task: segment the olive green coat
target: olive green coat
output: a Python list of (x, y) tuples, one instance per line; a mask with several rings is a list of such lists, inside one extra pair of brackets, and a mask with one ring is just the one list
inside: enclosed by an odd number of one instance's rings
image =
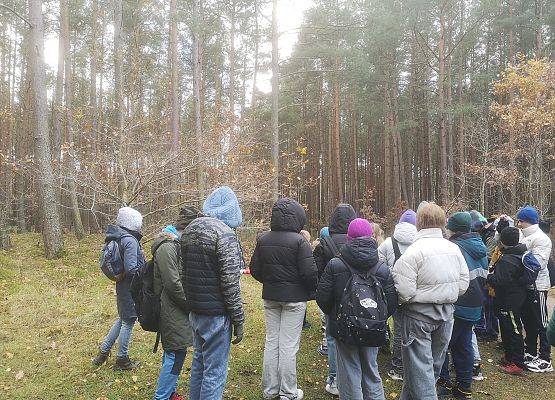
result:
[(166, 351), (183, 350), (192, 345), (192, 331), (188, 316), (187, 303), (185, 293), (182, 286), (181, 279), (182, 271), (177, 252), (179, 246), (179, 242), (168, 238), (165, 234), (162, 234), (154, 240), (151, 250), (154, 258), (154, 288), (155, 294), (160, 294), (161, 302), (160, 331), (162, 347)]

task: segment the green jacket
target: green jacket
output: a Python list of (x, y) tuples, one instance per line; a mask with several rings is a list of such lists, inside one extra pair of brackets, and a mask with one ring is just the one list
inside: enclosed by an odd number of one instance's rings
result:
[(551, 319), (547, 328), (547, 335), (548, 341), (550, 345), (555, 347), (555, 308), (554, 310)]
[(192, 345), (192, 331), (189, 319), (189, 313), (185, 293), (182, 286), (181, 279), (182, 271), (177, 252), (179, 246), (179, 242), (168, 238), (165, 234), (162, 234), (154, 240), (151, 250), (154, 258), (154, 288), (155, 294), (160, 294), (161, 302), (160, 331), (162, 346), (165, 351), (183, 350)]

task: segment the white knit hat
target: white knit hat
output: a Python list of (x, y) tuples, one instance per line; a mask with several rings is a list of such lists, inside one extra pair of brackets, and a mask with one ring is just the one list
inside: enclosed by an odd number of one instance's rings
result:
[(130, 207), (123, 207), (119, 209), (117, 217), (116, 222), (119, 226), (135, 232), (141, 232), (143, 218), (140, 212)]

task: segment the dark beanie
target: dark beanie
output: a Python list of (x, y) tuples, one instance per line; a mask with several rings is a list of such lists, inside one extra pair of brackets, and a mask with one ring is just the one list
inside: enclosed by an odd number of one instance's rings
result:
[(452, 214), (448, 221), (446, 228), (453, 232), (469, 233), (471, 230), (472, 219), (470, 214), (467, 212), (459, 212)]
[(542, 231), (547, 234), (549, 234), (551, 229), (551, 222), (546, 220), (540, 220), (539, 222), (539, 226)]
[(199, 217), (205, 216), (197, 207), (193, 206), (186, 206), (181, 209), (178, 217), (174, 225), (177, 231), (182, 231), (195, 219)]
[(500, 234), (500, 239), (501, 243), (507, 247), (513, 247), (519, 244), (520, 238), (520, 233), (518, 228), (514, 227), (505, 227)]

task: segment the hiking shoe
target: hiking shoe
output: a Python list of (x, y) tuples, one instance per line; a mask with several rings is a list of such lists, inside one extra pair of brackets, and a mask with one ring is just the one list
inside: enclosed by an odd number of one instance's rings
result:
[(337, 384), (334, 378), (332, 377), (330, 377), (328, 382), (326, 385), (325, 389), (328, 393), (333, 395), (334, 396), (339, 396), (339, 392), (337, 386)]
[(138, 361), (133, 361), (127, 356), (123, 356), (125, 357), (117, 357), (116, 362), (113, 368), (118, 371), (124, 371), (136, 369), (142, 364)]
[(403, 381), (403, 376), (393, 369), (392, 369), (387, 373), (390, 378), (395, 381)]
[(455, 386), (452, 390), (452, 396), (456, 399), (472, 399), (472, 393), (470, 390), (466, 390), (462, 389), (457, 386)]
[(472, 374), (472, 379), (476, 381), (483, 381), (484, 379), (481, 368), (481, 364), (474, 364)]
[(304, 398), (304, 394), (303, 390), (302, 390), (298, 388), (297, 391), (297, 398), (296, 396), (295, 400), (300, 400)]
[(170, 399), (171, 400), (185, 400), (185, 398), (178, 394), (174, 392), (171, 396)]
[(527, 363), (535, 361), (539, 358), (538, 356), (534, 356), (528, 353), (525, 353), (524, 356), (524, 363)]
[(101, 350), (100, 349), (98, 353), (96, 356), (92, 361), (93, 364), (97, 366), (100, 366), (106, 362), (110, 355), (110, 352), (104, 352)]
[(518, 376), (523, 374), (524, 370), (515, 364), (513, 363), (512, 363), (507, 365), (500, 367), (501, 372), (511, 375), (515, 375)]
[(437, 381), (436, 386), (436, 390), (438, 398), (449, 398), (452, 394), (453, 386), (451, 382), (447, 381), (442, 378), (441, 378)]
[(307, 321), (303, 323), (303, 328), (301, 329), (305, 330), (310, 329), (312, 325)]
[(322, 356), (327, 357), (328, 355), (328, 348), (323, 346), (324, 345), (320, 345), (317, 350), (318, 353)]
[(498, 363), (502, 366), (506, 366), (512, 364), (512, 361), (511, 361), (504, 356), (498, 360)]
[(527, 369), (532, 372), (537, 373), (553, 372), (554, 370), (551, 361), (547, 361), (539, 358), (534, 361), (527, 363), (525, 363)]

